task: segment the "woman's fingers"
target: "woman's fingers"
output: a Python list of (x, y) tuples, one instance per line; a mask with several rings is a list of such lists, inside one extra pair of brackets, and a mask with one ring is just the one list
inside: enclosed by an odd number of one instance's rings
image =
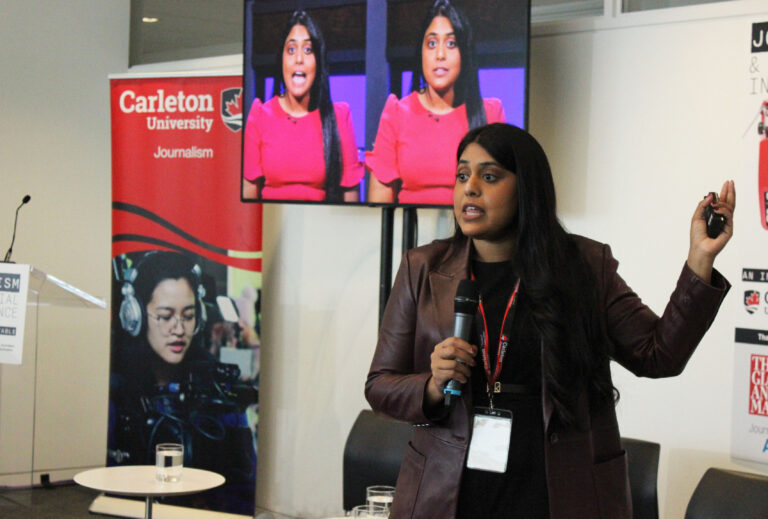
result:
[(476, 347), (456, 337), (452, 337), (443, 341), (435, 346), (434, 350), (431, 356), (431, 367), (432, 375), (439, 388), (443, 388), (449, 380), (455, 379), (462, 383), (466, 383), (471, 375), (471, 369), (475, 364), (474, 357), (477, 351)]
[[(689, 253), (687, 263), (689, 267), (697, 276), (706, 281), (710, 280), (715, 257), (720, 253), (733, 235), (733, 216), (736, 201), (735, 186), (733, 181), (726, 181), (721, 188), (720, 200), (714, 205), (711, 195), (707, 195), (697, 206), (691, 224)], [(715, 238), (710, 238), (707, 233), (707, 227), (704, 219), (706, 208), (711, 205), (715, 212), (726, 217), (725, 227)]]
[(436, 346), (435, 350), (442, 359), (457, 359), (474, 366), (474, 357), (476, 353), (476, 348), (465, 341), (454, 336), (443, 341)]
[[(456, 361), (444, 361), (449, 364), (441, 365), (433, 368), (433, 376), (438, 383), (443, 387), (448, 380), (455, 379), (462, 383), (466, 383), (471, 375), (471, 371), (466, 365)], [(437, 370), (438, 374), (435, 374), (435, 369)]]
[(726, 221), (723, 235), (716, 237), (723, 242), (722, 247), (729, 240), (733, 233), (733, 216), (735, 209), (736, 199), (735, 186), (734, 181), (726, 181), (722, 186), (720, 198), (717, 203), (712, 205), (715, 212), (726, 217)]
[(735, 208), (736, 203), (735, 184), (733, 180), (725, 181), (721, 189), (720, 199), (720, 203), (728, 206), (732, 213)]

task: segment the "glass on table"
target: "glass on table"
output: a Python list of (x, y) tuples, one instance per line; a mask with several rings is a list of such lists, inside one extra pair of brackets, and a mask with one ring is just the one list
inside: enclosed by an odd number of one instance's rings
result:
[(389, 510), (393, 501), (395, 488), (391, 486), (381, 485), (377, 485), (373, 486), (366, 487), (366, 503), (370, 505), (376, 505), (385, 507)]
[(180, 481), (183, 467), (183, 458), (184, 448), (182, 444), (172, 443), (161, 443), (156, 446), (156, 480), (163, 482), (176, 482)]
[(389, 509), (383, 506), (367, 504), (364, 505), (359, 505), (353, 508), (351, 512), (351, 517), (364, 518), (389, 518)]

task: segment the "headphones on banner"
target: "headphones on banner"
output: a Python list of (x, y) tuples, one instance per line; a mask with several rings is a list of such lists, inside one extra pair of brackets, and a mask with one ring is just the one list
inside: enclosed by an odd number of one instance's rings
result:
[[(136, 337), (141, 333), (146, 315), (146, 306), (137, 295), (134, 287), (134, 283), (140, 273), (140, 269), (148, 259), (158, 254), (165, 253), (160, 251), (150, 251), (140, 259), (135, 267), (128, 265), (128, 261), (125, 255), (114, 258), (113, 262), (117, 281), (122, 282), (121, 293), (123, 297), (119, 311), (119, 318), (122, 329), (132, 337)], [(203, 299), (206, 295), (206, 291), (202, 283), (202, 271), (198, 264), (193, 264), (190, 273), (194, 286), (192, 287), (195, 297), (196, 325), (192, 335), (199, 333), (205, 326), (207, 319), (206, 307)], [(118, 260), (122, 265), (122, 276), (119, 271)], [(167, 254), (179, 254), (170, 252)]]

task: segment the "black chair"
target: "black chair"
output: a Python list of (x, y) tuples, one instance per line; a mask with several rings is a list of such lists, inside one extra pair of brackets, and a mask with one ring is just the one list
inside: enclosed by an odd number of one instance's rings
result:
[[(343, 510), (350, 510), (355, 506), (366, 502), (366, 487), (373, 485), (395, 485), (401, 464), (412, 430), (412, 425), (374, 414), (371, 410), (363, 410), (359, 414), (347, 438), (343, 459)], [(634, 519), (658, 519), (657, 479), (660, 447), (658, 443), (628, 438), (621, 438), (622, 446), (627, 452)]]
[(412, 427), (409, 423), (397, 421), (377, 415), (369, 410), (363, 410), (359, 414), (347, 438), (343, 458), (343, 507), (346, 511), (366, 502), (366, 487), (373, 485), (388, 485), (395, 486), (401, 463), (411, 435)]
[(659, 519), (657, 485), (660, 448), (658, 443), (629, 438), (621, 438), (622, 446), (627, 453), (629, 477), (633, 508), (633, 519)]
[(768, 476), (714, 468), (709, 468), (698, 484), (689, 502), (684, 519), (720, 519), (727, 518), (750, 519), (768, 519)]

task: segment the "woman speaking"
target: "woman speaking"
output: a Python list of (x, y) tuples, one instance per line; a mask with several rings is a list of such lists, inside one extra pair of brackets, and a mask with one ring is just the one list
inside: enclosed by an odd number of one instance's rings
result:
[(482, 99), (480, 95), (477, 67), (475, 61), (472, 29), (466, 17), (451, 0), (437, 0), (431, 7), (422, 26), (411, 93), (401, 100), (390, 94), (382, 112), (373, 151), (366, 154), (366, 164), (372, 174), (370, 178), (369, 201), (383, 203), (451, 205), (455, 161), (452, 154), (461, 138), (469, 129), (491, 122), (505, 122), (502, 104), (498, 99)]
[(331, 102), (325, 42), (319, 27), (305, 11), (296, 11), (292, 15), (283, 33), (275, 77), (279, 93), (264, 104), (256, 99), (250, 110), (245, 128), (243, 168), (243, 199), (297, 200), (338, 202), (359, 200), (358, 187), (364, 171), (358, 159), (353, 127), (348, 104)]
[[(640, 377), (669, 377), (680, 373), (712, 321), (730, 285), (713, 267), (714, 259), (730, 239), (735, 198), (733, 181), (724, 183), (718, 204), (709, 196), (696, 207), (691, 223), (689, 254), (663, 316), (657, 317), (621, 279), (609, 246), (565, 231), (556, 216), (554, 184), (547, 159), (539, 144), (523, 130), (504, 124), (493, 124), (470, 131), (459, 144), (453, 200), (457, 228), (453, 238), (410, 250), (404, 255), (384, 316), (365, 392), (372, 409), (421, 426), (415, 428), (398, 477), (391, 517), (570, 519), (631, 519), (626, 453), (622, 450), (615, 409), (617, 395), (608, 365), (612, 359)], [(469, 341), (451, 336), (454, 298), (460, 280), (475, 280), (479, 289), (479, 306)], [(728, 219), (722, 234), (709, 239), (703, 215), (709, 205)], [(452, 379), (466, 386), (453, 407), (445, 405), (444, 389)]]

